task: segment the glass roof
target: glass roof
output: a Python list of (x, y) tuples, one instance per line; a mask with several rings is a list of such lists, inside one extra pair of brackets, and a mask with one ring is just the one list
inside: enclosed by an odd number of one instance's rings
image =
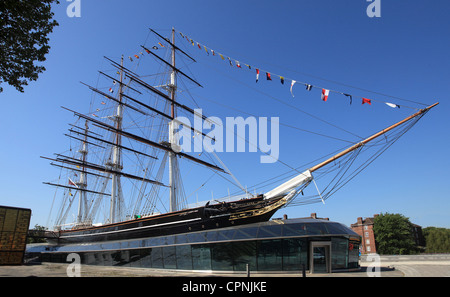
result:
[(250, 240), (293, 237), (330, 236), (344, 236), (358, 239), (361, 237), (349, 228), (341, 223), (317, 219), (290, 219), (286, 220), (273, 220), (266, 222), (203, 231), (181, 234), (141, 239), (137, 239), (111, 242), (95, 243), (75, 244), (58, 246), (44, 245), (29, 246), (26, 252), (72, 252), (112, 250), (120, 249), (141, 248), (196, 243), (228, 242), (235, 240)]

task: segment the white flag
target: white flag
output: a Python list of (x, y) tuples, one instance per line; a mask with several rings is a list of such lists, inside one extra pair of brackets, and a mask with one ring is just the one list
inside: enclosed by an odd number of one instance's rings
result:
[(292, 80), (290, 90), (292, 96), (295, 97), (292, 91), (293, 85), (297, 82), (294, 80)]
[(398, 105), (386, 102), (384, 103), (390, 107), (395, 108), (400, 108)]

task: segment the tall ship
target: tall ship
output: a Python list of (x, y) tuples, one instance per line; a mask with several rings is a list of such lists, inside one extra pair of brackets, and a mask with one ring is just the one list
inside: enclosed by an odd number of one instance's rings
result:
[[(176, 31), (172, 29), (171, 38), (167, 38), (155, 31), (150, 30), (158, 41), (155, 46), (142, 46), (139, 54), (117, 60), (105, 57), (106, 61), (113, 71), (99, 71), (99, 78), (112, 87), (95, 87), (83, 82), (92, 92), (92, 100), (89, 112), (85, 113), (62, 107), (75, 116), (75, 121), (69, 128), (70, 149), (64, 153), (59, 153), (52, 157), (41, 157), (60, 170), (59, 180), (44, 183), (56, 187), (53, 230), (46, 233), (49, 242), (61, 244), (127, 240), (201, 231), (268, 221), (280, 209), (301, 200), (304, 189), (312, 185), (316, 188), (314, 174), (324, 168), (335, 166), (335, 184), (327, 193), (318, 191), (316, 201), (323, 201), (325, 194), (330, 195), (363, 169), (367, 164), (352, 171), (353, 175), (344, 177), (354, 158), (370, 143), (382, 140), (386, 144), (374, 155), (377, 156), (393, 143), (385, 141), (387, 135), (397, 139), (438, 103), (418, 110), (406, 118), (338, 152), (302, 171), (295, 171), (290, 177), (262, 193), (251, 193), (239, 183), (231, 171), (212, 150), (209, 158), (204, 158), (205, 153), (198, 154), (181, 151), (174, 126), (185, 125), (195, 137), (208, 138), (212, 137), (180, 121), (179, 114), (208, 121), (207, 117), (193, 107), (181, 103), (179, 81), (201, 87), (199, 83), (178, 66), (178, 60), (185, 59), (192, 63), (196, 60), (175, 44)], [(238, 196), (229, 196), (219, 199), (202, 199), (207, 202), (189, 204), (184, 190), (179, 162), (186, 161), (205, 168), (208, 176), (223, 175), (241, 188), (242, 194)], [(124, 60), (142, 60), (143, 54), (152, 57), (159, 65), (155, 75), (143, 75), (125, 65)], [(182, 38), (194, 44), (192, 40), (181, 34)], [(57, 198), (62, 198), (57, 209)], [(212, 52), (205, 47), (206, 53)]]

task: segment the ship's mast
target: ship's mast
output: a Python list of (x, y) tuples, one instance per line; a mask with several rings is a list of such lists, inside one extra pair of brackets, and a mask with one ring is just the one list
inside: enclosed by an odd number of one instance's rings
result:
[[(169, 91), (169, 96), (171, 100), (171, 118), (174, 119), (176, 115), (175, 114), (175, 97), (177, 85), (176, 86), (175, 55), (175, 31), (172, 27), (172, 47), (171, 60), (172, 70), (170, 78)], [(174, 152), (169, 152), (169, 176), (170, 198), (170, 211), (177, 211), (176, 194), (175, 170), (176, 162), (176, 156)], [(169, 131), (169, 141), (172, 145), (174, 140), (173, 137), (173, 130), (170, 122)]]
[[(120, 178), (120, 174), (113, 173), (112, 176), (111, 202), (110, 205), (110, 223), (114, 223), (116, 216), (116, 208), (119, 198)], [(121, 133), (115, 133), (115, 137), (114, 141), (115, 145), (113, 146), (112, 163), (110, 164), (113, 170), (117, 172), (120, 172), (122, 168), (121, 165), (121, 160), (120, 156), (121, 152)], [(119, 72), (120, 73), (119, 96), (119, 103), (117, 106), (117, 110), (116, 114), (114, 118), (115, 123), (115, 127), (118, 131), (122, 131), (122, 116), (123, 112), (122, 99), (123, 71), (122, 68)], [(121, 58), (121, 65), (123, 68), (123, 55)]]
[[(77, 225), (81, 225), (83, 218), (83, 211), (86, 211), (86, 208), (84, 206), (87, 200), (86, 193), (87, 183), (86, 168), (84, 165), (80, 174), (80, 177), (79, 182), (75, 185), (80, 189), (79, 194), (79, 200), (77, 218)], [(87, 145), (88, 123), (86, 120), (85, 125), (85, 129), (84, 133), (85, 135), (81, 150), (79, 151), (82, 155), (82, 160), (83, 164), (86, 163), (87, 156), (88, 152)]]

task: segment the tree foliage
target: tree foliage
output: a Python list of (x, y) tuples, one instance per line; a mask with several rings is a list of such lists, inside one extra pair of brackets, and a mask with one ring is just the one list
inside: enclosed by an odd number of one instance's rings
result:
[(384, 213), (375, 218), (373, 227), (378, 254), (411, 254), (417, 252), (412, 232), (412, 225), (409, 219), (400, 214), (394, 214)]
[[(28, 81), (33, 81), (37, 80), (39, 74), (45, 71), (45, 67), (41, 65), (36, 65), (35, 62), (42, 62), (46, 60), (45, 55), (49, 52), (48, 35), (52, 32), (54, 27), (58, 25), (57, 21), (52, 19), (54, 14), (51, 10), (52, 4), (58, 4), (59, 0), (0, 0), (0, 85), (4, 82), (15, 87), (18, 91), (23, 92), (24, 90), (23, 86), (28, 85)], [(4, 89), (0, 86), (0, 93)]]
[(424, 236), (426, 241), (426, 253), (450, 253), (450, 229), (433, 227), (428, 227), (423, 229)]
[[(48, 229), (43, 226), (39, 226), (41, 225), (36, 224), (32, 230), (34, 234), (37, 234), (43, 236), (45, 231)], [(36, 243), (42, 243), (47, 241), (43, 238), (35, 237), (30, 237), (30, 235), (27, 239), (27, 244)]]

